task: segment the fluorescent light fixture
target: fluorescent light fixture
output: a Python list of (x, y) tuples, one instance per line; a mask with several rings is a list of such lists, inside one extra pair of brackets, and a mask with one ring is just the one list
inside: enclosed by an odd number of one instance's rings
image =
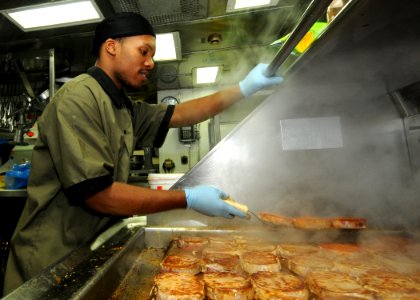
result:
[(232, 12), (240, 10), (251, 9), (264, 7), (273, 6), (277, 5), (278, 1), (279, 0), (228, 0), (226, 11), (227, 12)]
[(181, 44), (180, 39), (179, 32), (172, 32), (168, 33), (156, 34), (156, 52), (154, 58), (155, 61), (160, 61), (181, 60)]
[(96, 4), (93, 0), (70, 0), (64, 1), (53, 2), (4, 10), (0, 12), (20, 28), (24, 31), (32, 31), (46, 29), (98, 22), (102, 20), (103, 16)]
[(205, 67), (195, 68), (193, 73), (194, 73), (195, 84), (207, 84), (214, 83), (216, 80), (218, 74), (219, 68), (219, 66), (214, 66), (210, 67)]

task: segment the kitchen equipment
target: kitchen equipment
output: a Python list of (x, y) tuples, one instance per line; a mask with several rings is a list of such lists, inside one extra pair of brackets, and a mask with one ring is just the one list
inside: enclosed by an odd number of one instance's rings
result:
[[(287, 71), (284, 84), (258, 107), (172, 188), (179, 188), (201, 184), (211, 184), (221, 188), (255, 212), (267, 210), (291, 216), (312, 215), (324, 217), (344, 215), (365, 217), (369, 222), (369, 228), (364, 230), (301, 230), (293, 228), (269, 228), (238, 218), (231, 220), (207, 217), (189, 210), (175, 210), (148, 216), (147, 227), (128, 230), (132, 234), (117, 234), (100, 248), (102, 254), (79, 249), (59, 264), (52, 267), (17, 290), (9, 299), (42, 299), (46, 295), (65, 295), (61, 298), (86, 299), (107, 299), (116, 291), (130, 293), (131, 286), (148, 297), (154, 273), (172, 238), (183, 235), (246, 235), (267, 237), (279, 242), (346, 242), (357, 243), (384, 236), (396, 242), (408, 239), (420, 242), (419, 204), (418, 199), (420, 174), (410, 165), (403, 121), (389, 94), (420, 80), (418, 53), (411, 50), (420, 48), (418, 36), (418, 20), (420, 8), (415, 1), (406, 0), (380, 2), (371, 0), (359, 1), (352, 0), (334, 19), (323, 34)], [(294, 150), (283, 149), (280, 120), (336, 117), (338, 130), (343, 141), (342, 146), (335, 148), (324, 147)], [(295, 135), (295, 139), (311, 139), (313, 146), (317, 141), (305, 130), (305, 136)], [(196, 226), (187, 225), (192, 223), (200, 224)]]
[(291, 228), (282, 229), (253, 226), (246, 226), (250, 222), (244, 221), (242, 226), (222, 227), (158, 227), (150, 226), (137, 228), (134, 222), (131, 226), (123, 227), (113, 236), (107, 239), (100, 247), (93, 251), (84, 248), (80, 248), (62, 261), (43, 272), (37, 277), (27, 282), (4, 299), (81, 299), (93, 300), (98, 299), (149, 299), (152, 291), (154, 277), (160, 270), (160, 263), (172, 246), (172, 241), (180, 237), (194, 236), (235, 239), (239, 237), (264, 240), (270, 243), (297, 243), (301, 242), (322, 244), (323, 243), (356, 243), (383, 237), (391, 239), (414, 239), (419, 240), (419, 232), (389, 231), (382, 230), (350, 231), (339, 231), (335, 230), (317, 231), (300, 230)]

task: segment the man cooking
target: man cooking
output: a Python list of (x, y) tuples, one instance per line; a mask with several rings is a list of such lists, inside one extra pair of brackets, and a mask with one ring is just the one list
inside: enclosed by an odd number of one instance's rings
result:
[(196, 124), (216, 115), (239, 100), (267, 86), (281, 83), (282, 77), (266, 78), (263, 74), (267, 66), (262, 64), (256, 67), (237, 85), (204, 97), (173, 106), (169, 105), (132, 104), (124, 92), (124, 88), (139, 88), (146, 80), (154, 65), (153, 57), (156, 49), (155, 33), (149, 22), (137, 13), (121, 13), (106, 19), (97, 25), (92, 42), (92, 52), (97, 58), (95, 66), (62, 86), (48, 105), (38, 121), (39, 135), (33, 150), (31, 173), (27, 190), (28, 198), (10, 245), (10, 250), (6, 272), (4, 290), (6, 295), (50, 265), (58, 261), (78, 247), (91, 241), (99, 234), (122, 217), (146, 214), (179, 208), (188, 208), (209, 216), (244, 217), (243, 213), (223, 201), (228, 195), (215, 187), (203, 185), (182, 190), (158, 191), (127, 184), (131, 156), (135, 147), (160, 147), (164, 142), (168, 129)]

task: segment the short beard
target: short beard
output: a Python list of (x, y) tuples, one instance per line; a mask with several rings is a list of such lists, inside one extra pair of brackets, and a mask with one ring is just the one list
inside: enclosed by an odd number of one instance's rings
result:
[(124, 89), (129, 90), (139, 90), (141, 88), (142, 84), (138, 85), (140, 86), (135, 86), (129, 83), (129, 81), (125, 79), (125, 78), (120, 72), (116, 72), (115, 75), (115, 77), (119, 82)]

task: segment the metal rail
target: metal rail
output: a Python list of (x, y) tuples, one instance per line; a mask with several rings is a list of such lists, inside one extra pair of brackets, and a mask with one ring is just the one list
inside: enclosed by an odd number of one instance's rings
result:
[(274, 76), (278, 69), (287, 58), (296, 46), (313, 25), (321, 16), (324, 12), (325, 13), (328, 6), (332, 0), (313, 0), (307, 8), (296, 26), (291, 33), (289, 37), (282, 46), (276, 54), (272, 61), (269, 65), (266, 71), (265, 75), (269, 77)]
[(53, 97), (55, 93), (55, 51), (54, 49), (50, 49), (49, 52), (49, 99), (50, 101)]

